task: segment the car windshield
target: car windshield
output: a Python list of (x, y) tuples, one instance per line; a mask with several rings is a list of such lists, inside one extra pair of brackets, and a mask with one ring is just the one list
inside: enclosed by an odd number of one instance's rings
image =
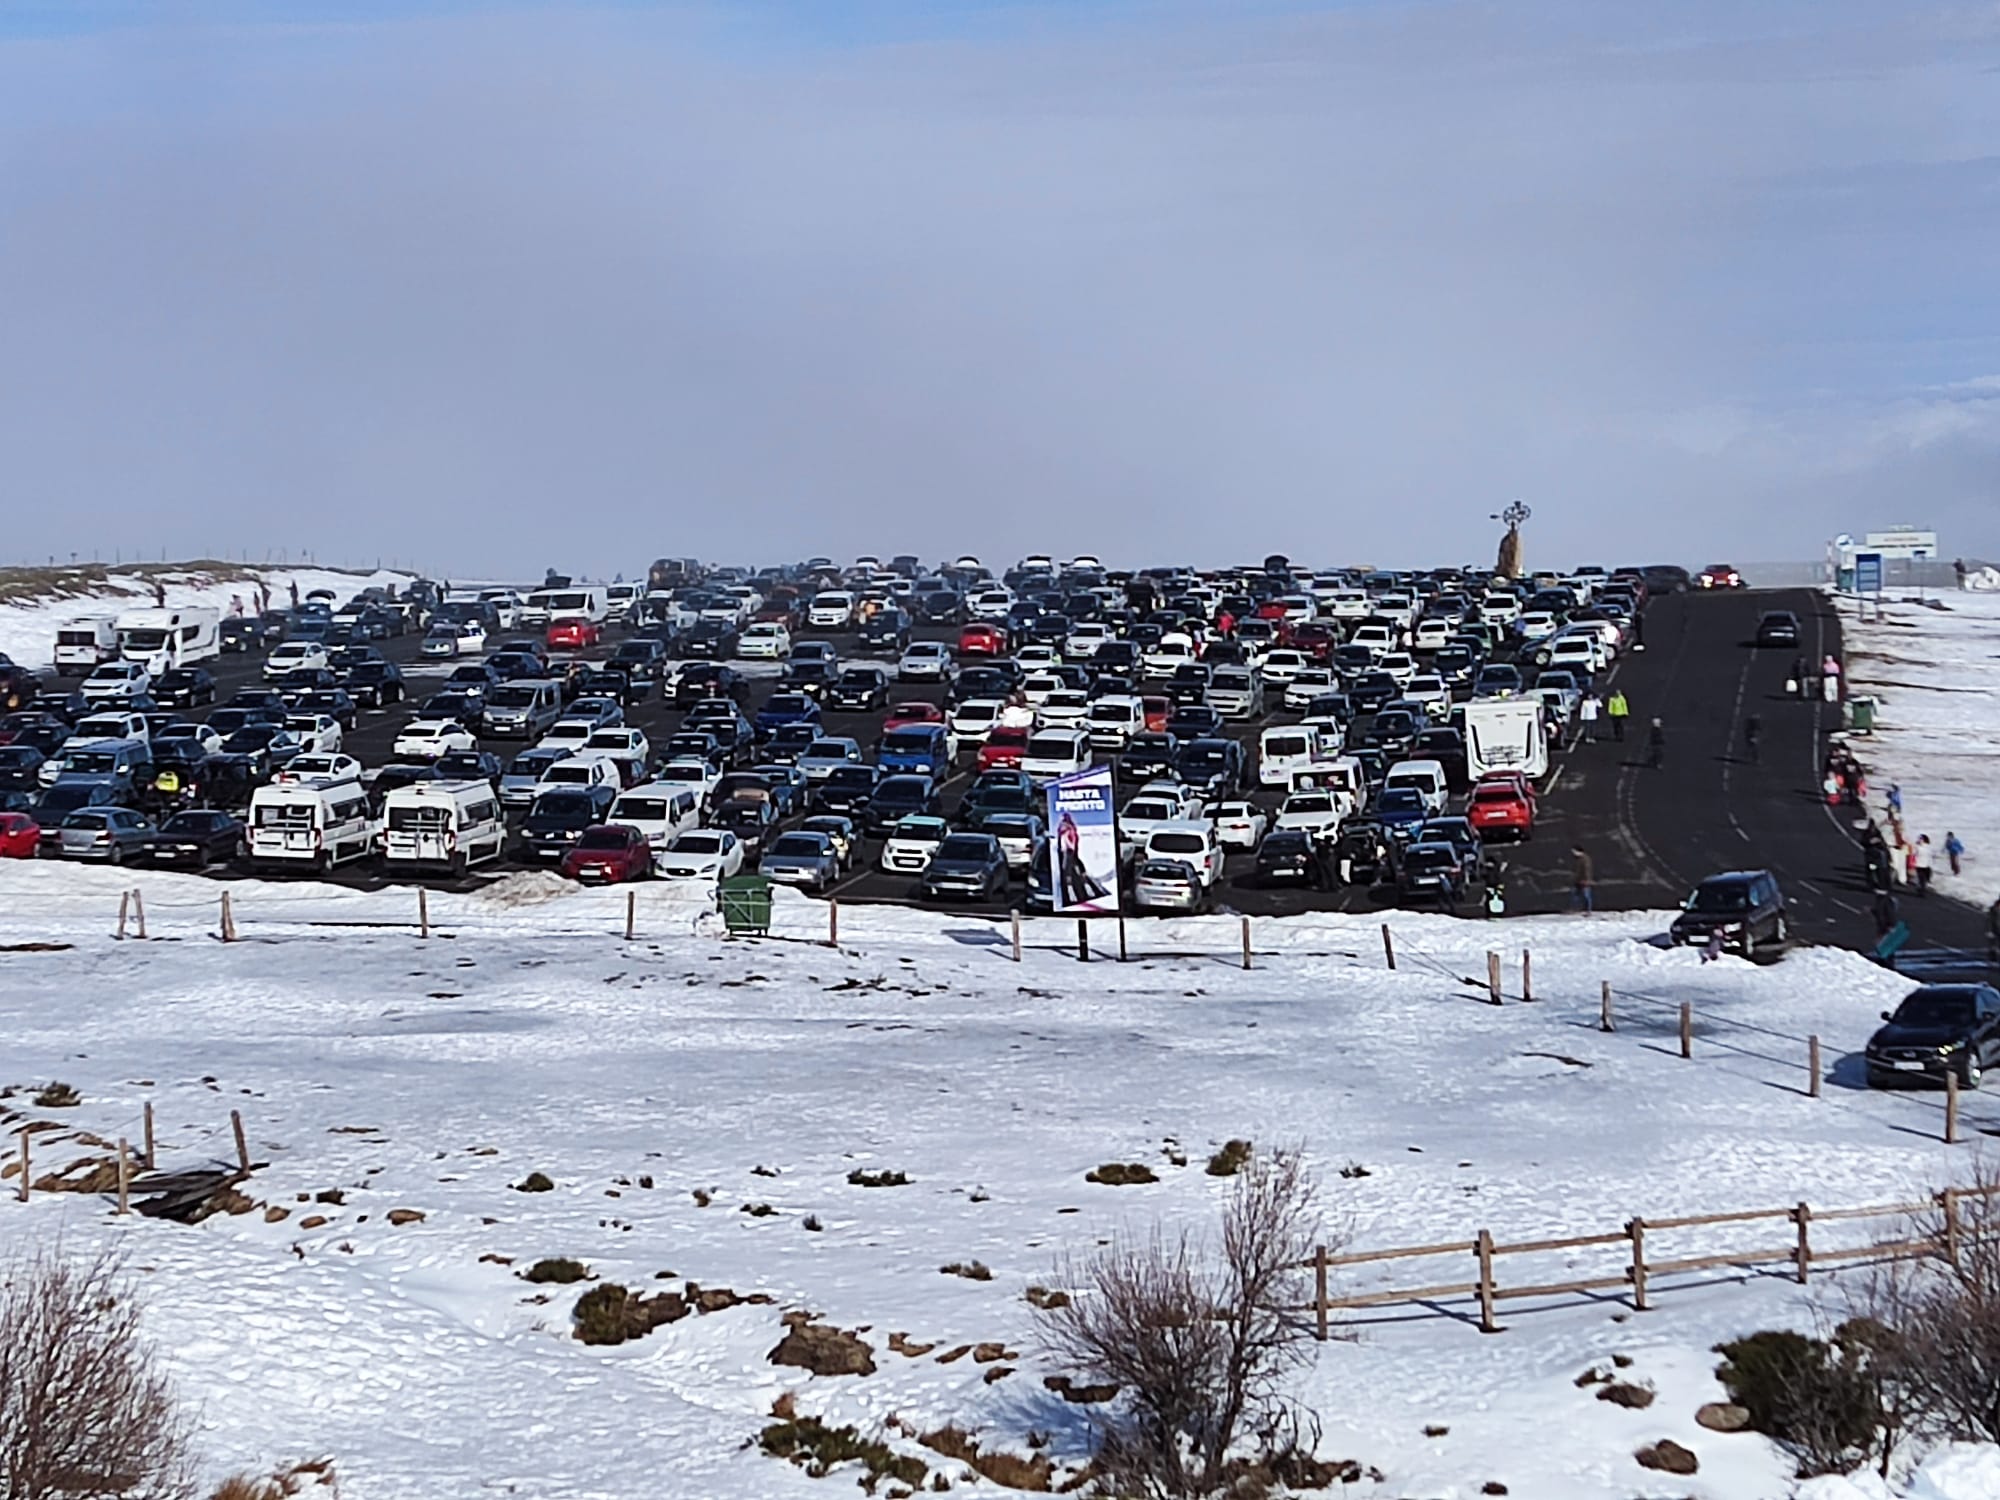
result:
[(947, 826), (939, 819), (913, 816), (905, 818), (895, 825), (892, 836), (897, 839), (936, 842), (946, 836)]
[(1420, 846), (1410, 850), (1405, 858), (1406, 867), (1419, 870), (1431, 870), (1449, 867), (1456, 857), (1451, 849), (1439, 846)]
[(937, 859), (945, 860), (982, 861), (988, 857), (989, 847), (985, 839), (977, 836), (963, 835), (951, 835), (941, 843), (937, 852)]
[(567, 820), (590, 816), (594, 805), (587, 794), (574, 791), (552, 791), (543, 794), (535, 801), (532, 816)]
[(821, 739), (813, 741), (807, 748), (803, 758), (811, 759), (844, 760), (848, 758), (849, 748), (843, 741)]
[(1974, 1017), (1974, 1000), (1969, 992), (1948, 990), (1919, 990), (1906, 998), (1898, 1007), (1893, 1018), (1895, 1024), (1922, 1028), (1962, 1028), (1970, 1025)]
[(668, 815), (668, 804), (665, 799), (648, 797), (629, 797), (621, 797), (614, 806), (613, 816), (621, 820), (644, 821), (663, 821)]
[(890, 753), (926, 753), (936, 741), (935, 735), (924, 729), (899, 729), (884, 736), (882, 743), (882, 751)]
[(835, 769), (827, 779), (827, 784), (832, 788), (865, 790), (874, 786), (875, 774), (874, 768), (860, 765), (844, 765)]
[(1197, 774), (1225, 769), (1227, 761), (1226, 752), (1218, 748), (1192, 748), (1182, 754), (1179, 762), (1182, 767)]
[(1151, 841), (1152, 849), (1175, 854), (1201, 854), (1204, 850), (1204, 841), (1198, 834), (1173, 832), (1155, 835)]
[(1189, 878), (1191, 873), (1185, 863), (1169, 860), (1147, 860), (1138, 871), (1141, 880), (1185, 883)]
[(679, 836), (671, 846), (673, 852), (685, 854), (707, 855), (720, 853), (722, 848), (722, 835), (712, 832), (693, 832)]
[(1687, 900), (1686, 909), (1691, 912), (1707, 914), (1747, 912), (1750, 905), (1750, 893), (1748, 885), (1742, 882), (1714, 882), (1698, 887)]
[(1313, 814), (1328, 813), (1334, 811), (1334, 805), (1330, 796), (1324, 793), (1294, 794), (1288, 801), (1285, 808), (1286, 812)]
[(808, 713), (812, 706), (812, 700), (801, 694), (777, 694), (767, 701), (765, 712), (774, 715)]
[(1424, 806), (1422, 795), (1412, 788), (1397, 788), (1384, 791), (1379, 798), (1379, 807), (1384, 813), (1422, 811)]

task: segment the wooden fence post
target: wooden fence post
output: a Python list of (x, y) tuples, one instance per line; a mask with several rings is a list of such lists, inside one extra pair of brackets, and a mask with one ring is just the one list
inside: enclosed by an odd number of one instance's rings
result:
[(1948, 1067), (1945, 1071), (1946, 1083), (1946, 1109), (1944, 1138), (1945, 1144), (1956, 1144), (1958, 1140), (1959, 1106), (1959, 1080), (1955, 1071)]
[(1645, 1250), (1645, 1221), (1636, 1215), (1627, 1225), (1632, 1247), (1629, 1275), (1633, 1290), (1635, 1310), (1646, 1311), (1649, 1307)]
[(144, 1146), (143, 1165), (147, 1171), (154, 1170), (156, 1163), (154, 1106), (149, 1099), (143, 1105), (143, 1138)]
[(1382, 923), (1381, 930), (1386, 966), (1391, 972), (1397, 968), (1393, 940), (1390, 928), (1387, 923)]
[(1605, 1033), (1612, 1033), (1615, 1029), (1613, 1021), (1612, 988), (1608, 979), (1601, 982), (1600, 1030)]
[(627, 893), (625, 931), (625, 940), (629, 942), (634, 940), (636, 936), (636, 890), (628, 889)]
[(129, 890), (121, 893), (116, 939), (121, 941), (125, 938), (128, 920), (129, 907), (132, 894)]
[(427, 888), (419, 884), (417, 891), (418, 897), (420, 936), (424, 939), (428, 939), (430, 935), (430, 924), (428, 914)]
[(136, 888), (131, 892), (132, 896), (137, 936), (142, 941), (147, 939), (147, 927), (142, 892)]
[(1324, 1244), (1316, 1247), (1315, 1264), (1316, 1293), (1315, 1298), (1316, 1324), (1316, 1336), (1319, 1342), (1325, 1342), (1329, 1335), (1328, 1280), (1327, 1254)]
[(240, 1112), (236, 1110), (231, 1110), (231, 1121), (240, 1169), (247, 1173), (251, 1166), (250, 1158), (245, 1131)]
[(31, 1159), (31, 1134), (24, 1126), (19, 1139), (19, 1158), (20, 1178), (17, 1190), (18, 1200), (24, 1203), (30, 1200)]
[(227, 889), (220, 894), (220, 929), (221, 941), (232, 942), (236, 940), (236, 930), (233, 918), (231, 896)]
[(1960, 1250), (1959, 1237), (1959, 1224), (1957, 1210), (1957, 1193), (1955, 1189), (1947, 1188), (1940, 1193), (1945, 1253), (1948, 1261), (1954, 1268), (1958, 1267)]
[(1252, 967), (1252, 938), (1250, 917), (1246, 914), (1240, 918), (1241, 946), (1241, 967), (1248, 972)]
[(1119, 950), (1119, 962), (1123, 963), (1128, 961), (1127, 923), (1124, 915), (1121, 911), (1117, 919)]
[(1487, 955), (1487, 979), (1490, 1003), (1497, 1006), (1503, 1003), (1501, 972), (1501, 959), (1498, 951), (1489, 951)]
[(129, 1162), (127, 1142), (122, 1136), (117, 1143), (117, 1214), (122, 1216), (129, 1214)]
[(1532, 963), (1530, 950), (1524, 948), (1522, 954), (1521, 972), (1522, 998), (1523, 1002), (1533, 1002), (1532, 978)]
[(1822, 1093), (1822, 1070), (1820, 1037), (1814, 1033), (1808, 1037), (1809, 1097), (1820, 1098)]
[(1684, 1001), (1680, 1005), (1679, 1032), (1681, 1056), (1685, 1059), (1691, 1059), (1693, 1030), (1692, 1023), (1692, 1002)]
[(1014, 909), (1011, 914), (1012, 959), (1017, 963), (1022, 961), (1023, 944), (1021, 915), (1019, 909)]
[(1077, 924), (1077, 935), (1078, 957), (1080, 962), (1088, 962), (1090, 957), (1088, 927), (1087, 919), (1079, 918)]
[(1797, 1228), (1797, 1243), (1794, 1257), (1796, 1280), (1803, 1285), (1809, 1281), (1811, 1258), (1809, 1231), (1811, 1212), (1809, 1205), (1802, 1201), (1797, 1205), (1793, 1215)]
[(1490, 1231), (1482, 1228), (1478, 1233), (1476, 1247), (1479, 1269), (1478, 1292), (1482, 1333), (1494, 1333), (1499, 1331), (1494, 1314), (1494, 1304), (1493, 1241)]
[(837, 898), (830, 897), (828, 901), (829, 923), (827, 946), (837, 949), (839, 945), (839, 908)]

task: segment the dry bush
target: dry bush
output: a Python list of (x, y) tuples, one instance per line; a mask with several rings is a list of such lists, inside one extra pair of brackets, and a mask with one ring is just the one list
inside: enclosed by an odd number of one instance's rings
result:
[(1216, 1242), (1156, 1231), (1143, 1242), (1114, 1245), (1062, 1270), (1064, 1284), (1080, 1289), (1070, 1304), (1042, 1310), (1045, 1343), (1054, 1360), (1086, 1379), (1125, 1390), (1130, 1402), (1102, 1428), (1097, 1464), (1113, 1494), (1190, 1498), (1218, 1493), (1228, 1481), (1233, 1457), (1270, 1465), (1311, 1447), (1300, 1443), (1301, 1414), (1286, 1393), (1287, 1378), (1312, 1360), (1313, 1329), (1297, 1309), (1308, 1295), (1306, 1266), (1323, 1238), (1316, 1183), (1294, 1150), (1257, 1157), (1233, 1180)]
[(37, 1255), (9, 1268), (0, 1287), (0, 1492), (10, 1500), (182, 1500), (193, 1493), (190, 1429), (140, 1327), (140, 1308), (116, 1260), (107, 1254), (81, 1263), (56, 1252)]
[(312, 1491), (329, 1499), (338, 1493), (338, 1485), (332, 1464), (324, 1459), (294, 1465), (269, 1476), (241, 1474), (230, 1476), (210, 1494), (209, 1500), (293, 1500)]

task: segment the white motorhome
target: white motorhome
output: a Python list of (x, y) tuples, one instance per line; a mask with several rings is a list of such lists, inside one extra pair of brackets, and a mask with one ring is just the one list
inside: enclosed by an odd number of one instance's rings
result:
[(143, 664), (154, 677), (169, 669), (216, 658), (220, 656), (219, 611), (208, 607), (133, 610), (117, 617), (116, 628), (119, 656), (124, 660)]
[(1531, 699), (1478, 699), (1461, 705), (1469, 777), (1475, 781), (1492, 771), (1518, 771), (1535, 780), (1547, 774), (1550, 765), (1548, 737), (1541, 704)]
[(109, 616), (78, 617), (64, 622), (58, 628), (54, 652), (54, 665), (58, 676), (86, 675), (97, 666), (118, 659), (120, 647), (116, 619)]
[(378, 825), (371, 816), (365, 792), (357, 780), (329, 783), (277, 783), (257, 788), (252, 795), (249, 818), (248, 859), (253, 868), (325, 871), (342, 863), (369, 856), (375, 849)]
[(556, 619), (579, 618), (602, 624), (608, 617), (609, 609), (605, 589), (601, 586), (577, 585), (563, 588), (546, 588), (531, 592), (521, 604), (516, 619), (519, 627), (544, 627)]
[(383, 801), (383, 855), (386, 866), (400, 870), (433, 869), (456, 873), (502, 856), (507, 829), (497, 795), (488, 780), (419, 782), (389, 790)]

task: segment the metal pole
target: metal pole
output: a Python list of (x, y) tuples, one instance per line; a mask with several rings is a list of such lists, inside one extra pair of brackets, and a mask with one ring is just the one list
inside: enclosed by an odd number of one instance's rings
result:
[(1816, 1098), (1821, 1097), (1822, 1083), (1821, 1046), (1819, 1037), (1815, 1034), (1808, 1037), (1809, 1097)]
[(240, 1112), (232, 1109), (231, 1121), (240, 1169), (247, 1173), (251, 1166), (250, 1158), (244, 1126)]
[(1683, 1001), (1680, 1007), (1679, 1033), (1681, 1054), (1684, 1059), (1692, 1059), (1692, 1009), (1691, 1002)]
[(120, 1137), (117, 1144), (117, 1214), (121, 1215), (129, 1214), (129, 1162), (128, 1147), (125, 1138)]
[(1614, 1031), (1612, 997), (1612, 988), (1609, 980), (1604, 980), (1601, 987), (1600, 1030), (1608, 1034)]
[(1390, 928), (1387, 923), (1383, 923), (1381, 927), (1382, 940), (1385, 956), (1386, 967), (1393, 972), (1397, 968), (1393, 940)]

